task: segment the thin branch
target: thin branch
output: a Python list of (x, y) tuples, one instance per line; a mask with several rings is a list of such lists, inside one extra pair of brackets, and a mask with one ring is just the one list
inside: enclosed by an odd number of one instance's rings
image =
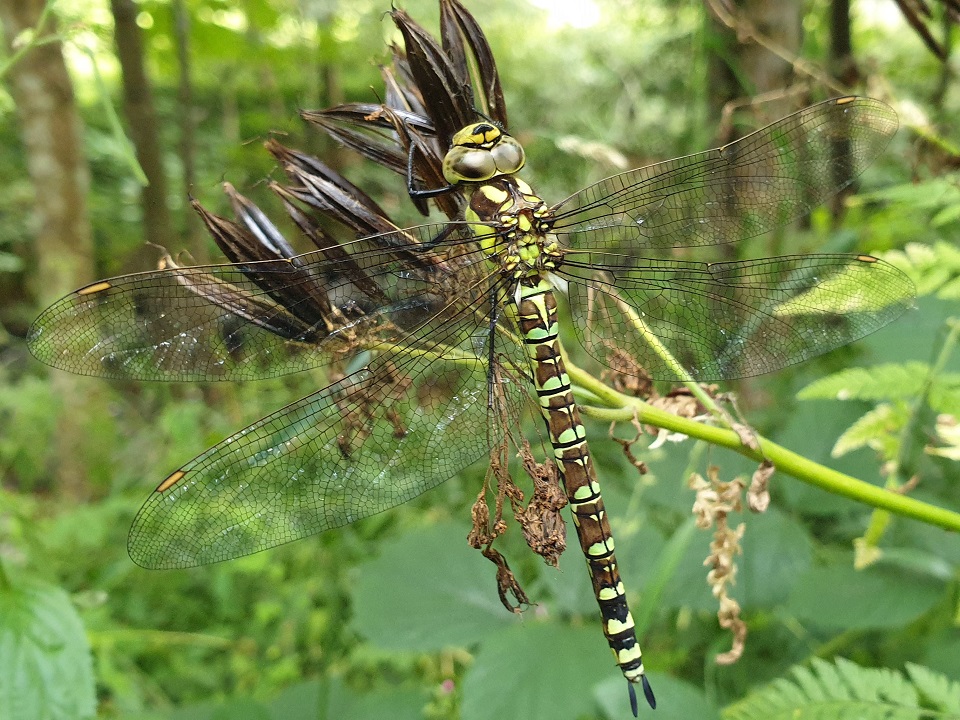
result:
[(915, 11), (905, 0), (895, 0), (896, 3), (907, 22), (913, 28), (930, 51), (935, 55), (944, 63), (947, 59), (947, 54), (945, 48), (932, 35), (924, 22)]
[(806, 60), (762, 33), (748, 20), (741, 14), (736, 13), (722, 0), (706, 0), (707, 6), (721, 22), (736, 32), (738, 41), (742, 43), (752, 41), (759, 45), (791, 65), (796, 73), (807, 76), (826, 87), (841, 94), (847, 93), (848, 89), (838, 82), (826, 72), (817, 65)]

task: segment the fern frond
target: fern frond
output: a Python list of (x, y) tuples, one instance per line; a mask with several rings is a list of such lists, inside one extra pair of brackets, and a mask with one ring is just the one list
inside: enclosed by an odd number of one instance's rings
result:
[(932, 707), (945, 713), (950, 713), (954, 716), (960, 716), (960, 683), (951, 681), (946, 677), (920, 665), (909, 663), (905, 666), (908, 674), (923, 697)]
[(909, 399), (920, 393), (929, 372), (929, 364), (912, 360), (906, 363), (887, 363), (864, 368), (850, 368), (829, 375), (811, 383), (802, 389), (797, 395), (798, 399), (886, 400)]
[(867, 412), (840, 435), (831, 451), (832, 457), (838, 457), (862, 447), (869, 447), (877, 451), (881, 457), (887, 459), (896, 457), (899, 451), (900, 433), (910, 417), (909, 410), (903, 402), (892, 405), (884, 403)]
[(724, 720), (876, 720), (919, 720), (929, 718), (941, 720), (960, 720), (960, 685), (933, 671), (918, 665), (907, 665), (908, 678), (898, 671), (884, 668), (864, 668), (840, 657), (833, 663), (814, 657), (807, 666), (797, 666), (790, 671), (792, 678), (781, 678), (752, 693), (742, 700), (727, 707), (722, 713)]

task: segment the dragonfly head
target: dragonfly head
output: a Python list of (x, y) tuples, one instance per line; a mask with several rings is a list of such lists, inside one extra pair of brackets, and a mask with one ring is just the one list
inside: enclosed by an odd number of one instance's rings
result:
[(450, 149), (444, 158), (443, 165), (443, 175), (450, 185), (484, 182), (498, 175), (509, 175), (517, 172), (524, 166), (525, 156), (522, 147), (515, 139), (491, 123), (481, 122), (464, 127), (453, 136)]

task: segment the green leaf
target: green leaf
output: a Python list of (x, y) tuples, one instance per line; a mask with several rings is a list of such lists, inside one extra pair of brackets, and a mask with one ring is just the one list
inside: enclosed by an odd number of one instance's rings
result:
[(922, 656), (924, 665), (953, 678), (960, 678), (960, 629), (953, 628), (946, 630), (939, 630), (928, 640)]
[[(729, 592), (745, 608), (763, 607), (783, 601), (789, 594), (796, 581), (810, 566), (812, 553), (810, 537), (804, 528), (789, 517), (771, 507), (765, 514), (732, 514), (729, 521), (733, 527), (744, 521), (747, 525), (742, 544), (743, 554), (733, 558), (738, 567), (735, 583)], [(667, 592), (663, 604), (669, 607), (680, 607), (709, 612), (717, 612), (717, 601), (712, 595), (706, 581), (708, 570), (703, 563), (709, 552), (712, 531), (700, 531), (689, 549)]]
[[(937, 242), (933, 246), (914, 242), (907, 245), (903, 251), (892, 251), (886, 254), (886, 258), (909, 274), (916, 284), (919, 297), (935, 293), (942, 297), (949, 297), (942, 294), (941, 287), (956, 277), (960, 270), (960, 251), (948, 242)], [(921, 310), (921, 315), (927, 315), (923, 310), (924, 302), (917, 303)]]
[(874, 448), (884, 459), (896, 457), (900, 441), (900, 432), (909, 418), (909, 410), (902, 402), (896, 405), (882, 404), (866, 413), (838, 437), (831, 454), (837, 457), (864, 447)]
[[(900, 673), (889, 669), (863, 668), (841, 657), (833, 664), (821, 659), (813, 658), (809, 668), (800, 665), (792, 670), (793, 679), (780, 679), (752, 693), (742, 700), (726, 708), (723, 714), (726, 720), (849, 720), (912, 720), (930, 716), (931, 712), (920, 708), (920, 695), (929, 698), (927, 688), (932, 688), (934, 693), (948, 692), (952, 689), (946, 679), (922, 668), (919, 675), (927, 674), (920, 683), (911, 672), (912, 683)], [(934, 702), (943, 720), (960, 718), (960, 713), (939, 703), (939, 699)], [(959, 697), (954, 688), (954, 698)]]
[(929, 364), (914, 361), (905, 363), (890, 363), (877, 365), (867, 368), (852, 368), (843, 370), (820, 379), (808, 385), (797, 394), (798, 399), (883, 400), (909, 399), (921, 392), (925, 380), (929, 372)]
[[(552, 622), (533, 622), (512, 627), (492, 635), (483, 643), (464, 679), (461, 712), (462, 720), (487, 720), (491, 718), (521, 718), (525, 720), (555, 720), (559, 718), (575, 718), (595, 711), (591, 687), (612, 674), (619, 675), (598, 623), (582, 628), (571, 627)], [(623, 714), (629, 712), (626, 682), (622, 677), (612, 702), (620, 701)]]
[(799, 620), (821, 628), (839, 631), (900, 628), (915, 620), (941, 600), (946, 584), (929, 577), (917, 575), (897, 569), (874, 566), (857, 572), (847, 562), (814, 568), (798, 578), (788, 601), (788, 610)]
[[(208, 701), (187, 706), (163, 715), (167, 720), (360, 720), (388, 716), (392, 720), (420, 720), (423, 716), (423, 709), (429, 699), (424, 692), (405, 688), (380, 688), (358, 693), (335, 676), (325, 680), (303, 682), (289, 687), (267, 703), (241, 696), (232, 697), (219, 702)], [(152, 714), (133, 716), (138, 720), (162, 716)]]
[[(718, 709), (706, 696), (703, 690), (691, 684), (661, 673), (647, 673), (648, 678), (656, 694), (658, 705), (655, 713), (644, 716), (648, 720), (719, 720), (720, 715)], [(595, 686), (595, 694), (604, 716), (613, 719), (629, 717), (624, 711), (624, 678), (612, 676)]]
[(468, 646), (480, 641), (494, 631), (520, 620), (505, 609), (498, 598), (494, 566), (466, 544), (467, 529), (463, 526), (445, 524), (414, 530), (394, 540), (380, 557), (361, 566), (354, 596), (354, 629), (381, 648), (418, 652)]
[(210, 717), (210, 720), (271, 720), (271, 716), (266, 707), (251, 698), (231, 698), (220, 705)]
[(938, 296), (944, 299), (953, 300), (960, 299), (960, 278), (954, 278), (943, 283), (938, 292)]
[(938, 228), (956, 221), (960, 218), (960, 203), (955, 203), (945, 207), (934, 215), (930, 222), (931, 226)]
[(54, 586), (34, 580), (5, 585), (0, 577), (0, 718), (28, 718), (40, 720), (74, 720), (94, 717), (96, 704), (90, 651), (82, 624), (66, 593)]
[(860, 194), (853, 202), (857, 204), (864, 204), (871, 201), (886, 201), (896, 203), (901, 203), (920, 208), (937, 208), (956, 202), (957, 196), (957, 189), (953, 184), (954, 180), (949, 177), (941, 177), (918, 183), (911, 182), (887, 187), (867, 193)]
[(747, 529), (742, 541), (743, 554), (736, 559), (739, 567), (735, 583), (730, 592), (745, 609), (766, 607), (784, 601), (797, 581), (810, 567), (812, 560), (812, 541), (807, 529), (792, 518), (773, 508), (760, 515), (745, 514)]
[(946, 413), (954, 415), (960, 414), (960, 377), (952, 373), (937, 377), (929, 393), (927, 400), (930, 407), (935, 413)]
[(939, 711), (950, 712), (960, 717), (960, 683), (951, 681), (946, 677), (923, 666), (912, 663), (906, 663), (907, 674), (915, 684), (924, 698)]
[(379, 688), (373, 691), (357, 692), (336, 678), (329, 682), (329, 697), (325, 712), (316, 711), (313, 715), (308, 714), (310, 709), (309, 705), (303, 705), (304, 714), (298, 717), (274, 712), (272, 716), (273, 720), (334, 720), (367, 720), (371, 718), (387, 717), (391, 720), (420, 720), (423, 716), (423, 709), (429, 699), (422, 691), (403, 688)]

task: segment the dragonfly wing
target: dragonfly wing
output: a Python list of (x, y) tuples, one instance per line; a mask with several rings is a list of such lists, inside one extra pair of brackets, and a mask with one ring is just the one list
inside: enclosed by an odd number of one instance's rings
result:
[(582, 190), (556, 205), (554, 231), (562, 244), (571, 249), (593, 249), (616, 253), (646, 249), (703, 246), (734, 242), (763, 233), (799, 217), (852, 182), (884, 149), (899, 125), (895, 111), (877, 100), (859, 97), (846, 97), (815, 104), (723, 147), (615, 175)]
[[(516, 417), (527, 397), (525, 384), (509, 373), (488, 373), (490, 326), (468, 310), (458, 319), (426, 324), (417, 334), (421, 342), (378, 354), (367, 367), (254, 423), (195, 458), (167, 478), (143, 505), (131, 528), (128, 546), (133, 561), (150, 568), (188, 567), (242, 556), (340, 526), (399, 505), (437, 485), (487, 453), (509, 427), (517, 427)], [(513, 339), (497, 332), (495, 356), (511, 363), (523, 363), (522, 350)]]
[[(394, 339), (397, 333), (429, 318), (451, 299), (450, 283), (444, 282), (454, 264), (472, 278), (471, 269), (480, 263), (465, 225), (424, 225), (335, 246), (336, 251), (318, 251), (283, 260), (191, 267), (168, 266), (161, 270), (118, 277), (89, 285), (59, 300), (42, 313), (28, 331), (28, 345), (35, 356), (53, 366), (76, 373), (113, 378), (178, 381), (258, 379), (300, 371)], [(437, 249), (448, 250), (441, 258)]]
[(598, 253), (571, 253), (562, 273), (568, 278), (571, 310), (578, 339), (592, 356), (609, 366), (613, 353), (626, 352), (655, 379), (708, 381), (759, 375), (812, 358), (862, 337), (893, 321), (912, 305), (915, 288), (908, 277), (890, 264), (869, 256), (837, 255), (805, 255), (732, 262), (702, 263), (609, 256)]

